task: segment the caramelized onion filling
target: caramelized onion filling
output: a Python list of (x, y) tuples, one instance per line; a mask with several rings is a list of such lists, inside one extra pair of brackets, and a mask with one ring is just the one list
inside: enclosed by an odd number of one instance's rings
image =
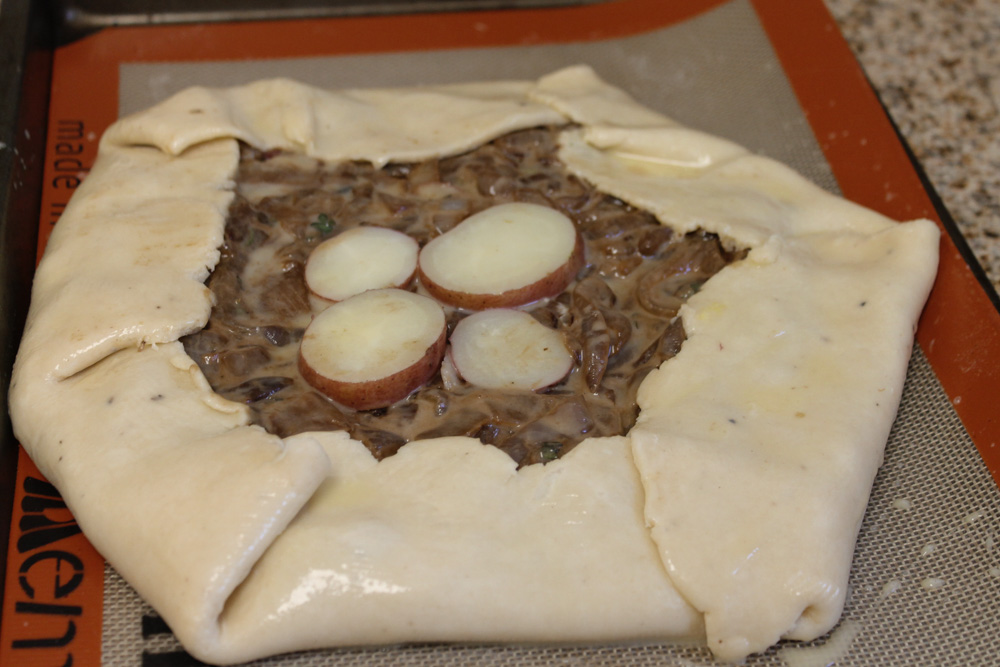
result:
[[(187, 352), (198, 362), (215, 391), (228, 399), (249, 404), (253, 422), (282, 437), (315, 430), (345, 430), (366, 444), (377, 458), (389, 456), (408, 440), (463, 434), (504, 450), (520, 465), (553, 460), (587, 437), (625, 434), (637, 419), (636, 391), (647, 373), (678, 352), (685, 336), (677, 310), (705, 281), (741, 254), (726, 251), (716, 237), (699, 231), (680, 238), (647, 214), (599, 191), (569, 173), (555, 156), (559, 128), (537, 128), (511, 133), (466, 154), (410, 164), (391, 164), (379, 170), (364, 162), (330, 164), (283, 152), (262, 152), (243, 146), (237, 182), (237, 195), (229, 211), (221, 260), (207, 282), (217, 301), (206, 328), (183, 339)], [(576, 361), (565, 381), (540, 392), (487, 390), (438, 375), (407, 398), (383, 409), (353, 412), (324, 397), (301, 378), (296, 362), (299, 341), (312, 313), (303, 270), (310, 251), (325, 239), (362, 224), (404, 231), (423, 245), (478, 211), (507, 202), (528, 202), (555, 208), (574, 220), (586, 243), (586, 263), (563, 294), (523, 308), (542, 323), (561, 332)], [(468, 313), (447, 308), (449, 331)]]

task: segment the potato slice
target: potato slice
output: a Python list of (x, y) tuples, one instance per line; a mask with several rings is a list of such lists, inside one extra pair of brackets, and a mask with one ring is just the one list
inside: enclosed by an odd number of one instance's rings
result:
[(535, 204), (511, 203), (492, 207), (471, 216), (449, 231), (426, 244), (419, 254), (418, 277), (428, 293), (446, 304), (470, 310), (513, 307), (562, 293), (584, 263), (584, 242), (572, 221), (557, 210)]
[(545, 326), (523, 311), (504, 309), (495, 309), (475, 313), (458, 322), (452, 334), (449, 355), (459, 374), (466, 381), (484, 388), (538, 390), (556, 384), (569, 373), (573, 365), (573, 355), (567, 348), (560, 333)]
[(369, 290), (332, 305), (317, 316), (305, 331), (300, 345), (298, 367), (305, 380), (319, 391), (346, 407), (363, 410), (385, 407), (404, 398), (431, 378), (439, 367), (446, 345), (446, 320), (441, 306), (429, 298), (399, 289)]
[(381, 227), (357, 227), (343, 232), (317, 246), (310, 255), (306, 265), (305, 278), (311, 294), (329, 302), (337, 302), (371, 289), (403, 287), (409, 284), (415, 276), (419, 247), (416, 241), (405, 233)]

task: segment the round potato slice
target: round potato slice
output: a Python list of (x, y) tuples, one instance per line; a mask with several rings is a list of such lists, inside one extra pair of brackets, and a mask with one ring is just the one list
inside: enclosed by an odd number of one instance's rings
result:
[(450, 357), (459, 375), (468, 382), (484, 388), (538, 390), (552, 385), (563, 379), (573, 367), (573, 357), (558, 332), (545, 326), (523, 311), (504, 309), (480, 311), (463, 319), (456, 325), (451, 337)]
[(301, 374), (310, 385), (342, 405), (359, 410), (365, 410), (388, 406), (404, 398), (431, 378), (439, 367), (446, 345), (446, 323), (443, 309), (432, 299), (399, 289), (369, 290), (334, 304), (315, 317), (305, 332), (300, 346), (298, 363)]
[(419, 254), (418, 276), (426, 291), (442, 302), (460, 308), (472, 310), (515, 307), (561, 293), (574, 278), (584, 262), (584, 243), (572, 221), (557, 210), (535, 204), (511, 203), (492, 207), (471, 216), (449, 231), (426, 244)]
[(306, 264), (305, 279), (311, 293), (324, 301), (337, 302), (371, 289), (403, 287), (410, 283), (415, 276), (419, 246), (415, 240), (402, 232), (380, 227), (355, 227), (323, 242), (312, 251)]

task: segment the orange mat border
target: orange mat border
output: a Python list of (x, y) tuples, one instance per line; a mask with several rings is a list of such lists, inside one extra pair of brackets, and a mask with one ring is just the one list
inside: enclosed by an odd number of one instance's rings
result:
[[(127, 62), (263, 59), (597, 41), (639, 34), (681, 22), (721, 5), (727, 0), (691, 0), (682, 3), (657, 0), (620, 0), (614, 3), (557, 8), (315, 20), (109, 29), (56, 51), (55, 55), (38, 256), (65, 204), (96, 156), (99, 135), (116, 119), (118, 103), (118, 65)], [(846, 197), (898, 220), (928, 217), (941, 224), (931, 200), (864, 75), (821, 0), (750, 0), (779, 58), (826, 157)], [(103, 561), (80, 533), (72, 533), (73, 519), (34, 482), (42, 477), (22, 450), (20, 455), (0, 642), (0, 663), (25, 667), (99, 664), (103, 591)], [(947, 233), (942, 235), (940, 272), (916, 336), (995, 480), (1000, 484), (1000, 433), (992, 395), (1000, 384), (1000, 315)], [(25, 540), (25, 534), (49, 529), (53, 540)]]

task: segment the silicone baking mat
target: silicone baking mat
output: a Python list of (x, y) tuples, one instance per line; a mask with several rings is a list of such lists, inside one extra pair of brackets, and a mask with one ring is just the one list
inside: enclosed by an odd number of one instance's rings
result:
[[(56, 50), (40, 234), (40, 247), (95, 156), (99, 135), (120, 114), (139, 110), (189, 85), (232, 85), (265, 77), (286, 76), (324, 87), (360, 87), (535, 77), (565, 65), (584, 62), (643, 102), (688, 125), (723, 136), (791, 165), (820, 185), (897, 219), (939, 218), (932, 199), (820, 0), (624, 0), (573, 7), (276, 22), (110, 29)], [(993, 406), (1000, 381), (1000, 315), (948, 234), (943, 235), (939, 280), (924, 313), (901, 407), (859, 536), (845, 616), (830, 636), (807, 644), (785, 643), (747, 661), (749, 665), (995, 664), (1000, 651), (1000, 493), (997, 486), (1000, 432)], [(0, 661), (5, 665), (193, 665), (161, 620), (90, 548), (57, 496), (21, 452), (0, 639)], [(703, 647), (670, 645), (557, 647), (410, 645), (398, 647), (311, 652), (259, 661), (260, 665), (712, 665), (712, 657)]]

